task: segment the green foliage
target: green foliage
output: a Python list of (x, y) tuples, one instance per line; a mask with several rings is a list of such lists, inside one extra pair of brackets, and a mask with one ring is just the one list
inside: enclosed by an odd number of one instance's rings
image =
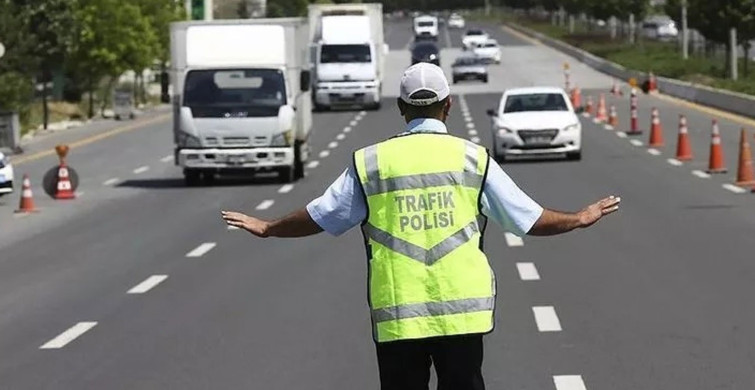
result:
[(271, 0), (267, 2), (267, 17), (281, 17), (304, 16), (306, 15), (307, 9), (309, 2), (308, 0)]

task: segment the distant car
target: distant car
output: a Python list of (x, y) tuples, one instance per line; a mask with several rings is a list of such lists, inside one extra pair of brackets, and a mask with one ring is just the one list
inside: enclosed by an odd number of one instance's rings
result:
[(487, 68), (481, 59), (475, 56), (460, 56), (452, 65), (452, 73), (453, 83), (456, 83), (462, 80), (479, 80), (485, 83), (488, 83), (488, 73)]
[(461, 29), (465, 28), (465, 21), (463, 17), (457, 14), (452, 14), (449, 18), (447, 24), (449, 28), (452, 28)]
[(483, 43), (478, 45), (472, 49), (473, 53), (478, 57), (484, 61), (488, 62), (493, 62), (497, 63), (497, 64), (501, 62), (501, 51), (497, 41), (489, 39)]
[(413, 24), (413, 28), (415, 37), (425, 37), (434, 39), (438, 39), (439, 29), (439, 25), (438, 18), (434, 16), (428, 15), (424, 15), (418, 17), (414, 19)]
[(436, 44), (432, 42), (424, 41), (417, 41), (411, 51), (411, 61), (412, 65), (421, 62), (425, 62), (434, 64), (440, 67), (440, 52)]
[(7, 156), (0, 152), (0, 196), (7, 194), (14, 192), (13, 191), (14, 172), (13, 167), (9, 160)]
[(674, 21), (669, 18), (659, 17), (647, 20), (642, 23), (642, 32), (643, 36), (650, 38), (664, 40), (673, 39), (678, 37), (679, 33)]
[(469, 29), (462, 38), (463, 49), (466, 50), (471, 49), (485, 42), (489, 39), (489, 35), (485, 32), (481, 30), (477, 29)]
[(491, 118), (491, 129), (494, 141), (494, 155), (499, 162), (510, 156), (565, 154), (569, 160), (581, 160), (581, 124), (564, 89), (553, 87), (532, 87), (507, 90), (503, 95), (497, 109), (487, 110)]

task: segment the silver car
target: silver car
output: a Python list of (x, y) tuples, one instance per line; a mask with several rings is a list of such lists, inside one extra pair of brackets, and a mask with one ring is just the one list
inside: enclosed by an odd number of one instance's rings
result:
[(463, 80), (479, 80), (485, 83), (488, 83), (488, 73), (487, 68), (482, 59), (475, 56), (463, 56), (456, 59), (456, 60), (452, 65), (452, 73), (453, 83)]

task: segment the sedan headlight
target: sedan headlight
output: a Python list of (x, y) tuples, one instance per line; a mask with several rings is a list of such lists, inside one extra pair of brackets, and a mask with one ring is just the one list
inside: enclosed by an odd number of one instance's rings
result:
[(273, 136), (271, 142), (271, 146), (287, 146), (291, 145), (293, 136), (293, 132), (290, 130), (288, 130)]
[(178, 144), (183, 147), (192, 148), (196, 148), (201, 147), (201, 142), (199, 138), (190, 134), (180, 131), (178, 134)]
[(579, 124), (575, 124), (565, 127), (563, 131), (566, 132), (576, 131), (579, 130)]
[(505, 127), (499, 127), (498, 130), (498, 136), (502, 136), (500, 137), (513, 133), (513, 130)]

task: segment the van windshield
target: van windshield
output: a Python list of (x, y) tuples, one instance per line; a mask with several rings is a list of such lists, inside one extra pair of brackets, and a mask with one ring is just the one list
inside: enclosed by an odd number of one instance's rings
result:
[(320, 63), (369, 63), (371, 60), (371, 53), (369, 45), (350, 44), (346, 45), (323, 45), (321, 48)]
[(420, 21), (416, 24), (420, 27), (432, 27), (436, 24), (434, 22), (430, 21)]
[(224, 69), (222, 70), (193, 70), (188, 73), (185, 82), (184, 106), (191, 108), (194, 117), (261, 117), (277, 116), (280, 107), (286, 104), (286, 93), (284, 76), (282, 71), (274, 69)]
[(568, 111), (568, 108), (561, 94), (551, 93), (539, 93), (535, 94), (530, 94), (512, 95), (507, 98), (504, 109), (504, 113), (510, 113), (532, 111)]

